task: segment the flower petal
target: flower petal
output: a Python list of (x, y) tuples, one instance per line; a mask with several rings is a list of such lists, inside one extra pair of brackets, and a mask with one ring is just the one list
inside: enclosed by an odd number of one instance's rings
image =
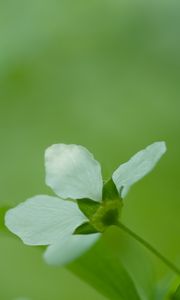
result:
[(46, 245), (54, 243), (60, 238), (73, 233), (76, 228), (84, 222), (88, 220), (87, 219), (78, 208), (77, 204), (69, 201), (65, 201), (61, 199), (54, 197), (44, 195), (40, 195), (29, 199), (23, 203), (14, 208), (9, 210), (6, 214), (5, 219), (5, 223), (9, 230), (20, 237), (25, 244), (32, 245)]
[(55, 144), (48, 148), (45, 153), (46, 180), (47, 185), (51, 187), (57, 195), (65, 199), (69, 198), (74, 199), (89, 198), (97, 201), (101, 201), (102, 197), (102, 187), (103, 185), (100, 164), (96, 161), (91, 153), (85, 148), (79, 145), (75, 145)]
[(61, 265), (61, 266), (71, 262), (72, 261), (80, 256), (94, 244), (100, 236), (102, 234), (98, 233), (94, 233), (96, 234), (90, 234), (84, 235), (86, 234), (80, 235), (73, 235), (67, 236), (61, 239), (55, 244), (48, 247), (44, 254), (44, 258), (47, 263), (51, 265)]
[(165, 142), (155, 142), (143, 150), (142, 150), (137, 153), (127, 162), (119, 166), (119, 168), (113, 173), (112, 178), (118, 190), (121, 194), (121, 197), (124, 198), (129, 190), (130, 186), (142, 178), (154, 168), (156, 164), (164, 153), (166, 152), (166, 146)]

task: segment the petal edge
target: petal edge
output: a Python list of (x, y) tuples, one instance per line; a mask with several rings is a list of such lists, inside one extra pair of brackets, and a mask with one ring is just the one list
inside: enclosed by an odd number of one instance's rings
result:
[(87, 220), (87, 219), (78, 208), (77, 204), (69, 201), (65, 201), (59, 198), (50, 196), (43, 195), (39, 195), (29, 199), (8, 211), (5, 216), (5, 223), (7, 228), (12, 232), (21, 238), (24, 243), (28, 245), (47, 245), (51, 244), (55, 242), (60, 238), (73, 233), (76, 227), (80, 225)]
[(50, 265), (55, 265), (62, 266), (71, 262), (80, 256), (86, 251), (97, 241), (101, 234), (99, 233), (94, 233), (96, 234), (78, 235), (72, 235), (61, 240), (57, 243), (48, 247), (44, 254), (44, 258), (46, 262)]
[(101, 201), (102, 197), (102, 188), (103, 184), (100, 164), (96, 161), (91, 153), (85, 148), (83, 146), (71, 144), (70, 145), (62, 144), (55, 144), (46, 149), (45, 154), (46, 183), (46, 184), (52, 188), (57, 195), (65, 199), (76, 199), (89, 198), (96, 201)]
[(125, 163), (124, 163), (117, 168), (114, 173), (113, 172), (112, 178), (119, 192), (121, 191), (121, 197), (124, 198), (127, 194), (129, 189), (134, 183), (138, 181), (151, 171), (155, 166), (162, 156), (166, 151), (166, 146), (165, 142), (161, 141), (163, 142), (156, 142), (148, 146), (144, 149), (138, 152), (133, 156), (130, 159), (130, 160)]

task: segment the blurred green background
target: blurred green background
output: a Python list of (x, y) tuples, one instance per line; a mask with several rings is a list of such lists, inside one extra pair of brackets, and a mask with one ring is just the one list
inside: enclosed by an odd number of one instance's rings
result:
[[(179, 1), (98, 0), (84, 1), (80, 0), (44, 1), (37, 0), (25, 1), (0, 0), (0, 135), (1, 139), (0, 152), (0, 206), (7, 205), (13, 206), (36, 194), (53, 193), (45, 186), (44, 177), (43, 154), (46, 147), (54, 143), (72, 143), (81, 144), (88, 148), (102, 164), (105, 178), (109, 177), (114, 169), (136, 152), (154, 141), (163, 140), (167, 142), (168, 152), (150, 175), (133, 187), (126, 199), (122, 216), (124, 223), (152, 243), (171, 260), (178, 260), (180, 248), (180, 220), (180, 183), (180, 126), (179, 122), (180, 108), (180, 5)], [(105, 299), (93, 289), (64, 268), (53, 269), (45, 265), (37, 248), (26, 247), (20, 241), (2, 234), (0, 238), (0, 299), (9, 300), (22, 296), (35, 300), (52, 300), (91, 299), (101, 300)], [(167, 271), (159, 260), (149, 257), (154, 263), (158, 279)], [(113, 237), (108, 238), (113, 244)]]

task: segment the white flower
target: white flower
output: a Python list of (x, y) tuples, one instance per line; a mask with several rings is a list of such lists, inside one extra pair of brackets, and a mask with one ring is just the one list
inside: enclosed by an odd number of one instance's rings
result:
[[(119, 197), (118, 202), (111, 201), (106, 205), (103, 201), (103, 183), (100, 164), (96, 161), (91, 153), (82, 146), (76, 145), (55, 144), (48, 148), (45, 152), (46, 184), (52, 188), (58, 197), (43, 195), (39, 195), (31, 198), (6, 213), (5, 220), (6, 225), (10, 230), (21, 238), (26, 245), (48, 245), (44, 255), (46, 262), (50, 264), (61, 265), (68, 263), (79, 256), (92, 245), (100, 237), (101, 233), (104, 229), (101, 224), (111, 225), (111, 221), (107, 218), (108, 211), (118, 212), (117, 205), (126, 194), (132, 184), (133, 184), (149, 173), (166, 150), (165, 142), (156, 142), (134, 155), (128, 162), (123, 164), (113, 173), (112, 177), (113, 183), (119, 193)], [(86, 208), (81, 210), (81, 205), (85, 203), (89, 201), (98, 208), (96, 213), (92, 215), (92, 219), (86, 212)], [(78, 229), (86, 225), (96, 229), (90, 234), (79, 234)], [(108, 220), (106, 224), (102, 222), (102, 217)]]

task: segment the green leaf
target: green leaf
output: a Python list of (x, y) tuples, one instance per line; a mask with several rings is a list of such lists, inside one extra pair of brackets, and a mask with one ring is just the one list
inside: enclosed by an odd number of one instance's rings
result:
[(173, 297), (172, 296), (172, 300), (180, 300), (180, 285), (179, 285)]
[(153, 265), (148, 253), (140, 244), (125, 233), (125, 232), (121, 231), (116, 227), (112, 228), (107, 231), (106, 236), (109, 246), (113, 252), (115, 256), (117, 256), (125, 267), (131, 277), (142, 300), (154, 300), (154, 290), (156, 279)]
[(68, 268), (74, 273), (97, 290), (108, 299), (115, 300), (141, 300), (134, 283), (132, 279), (124, 267), (120, 260), (109, 247), (105, 239), (102, 237), (98, 243), (89, 251), (77, 260), (69, 265)]
[(175, 286), (177, 286), (176, 277), (172, 272), (168, 272), (163, 278), (156, 283), (155, 288), (155, 300), (172, 300), (172, 294), (174, 294)]

